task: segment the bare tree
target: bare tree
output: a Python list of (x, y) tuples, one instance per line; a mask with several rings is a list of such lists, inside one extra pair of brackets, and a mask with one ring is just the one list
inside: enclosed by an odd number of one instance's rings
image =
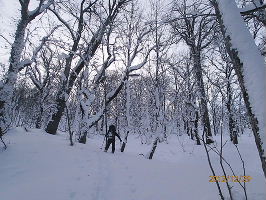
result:
[(172, 10), (174, 14), (177, 14), (177, 16), (172, 16), (171, 23), (174, 33), (177, 37), (181, 37), (186, 43), (189, 47), (193, 61), (193, 69), (195, 77), (197, 84), (200, 102), (200, 111), (202, 116), (204, 128), (204, 132), (206, 133), (206, 143), (208, 144), (213, 142), (209, 115), (207, 101), (207, 95), (204, 87), (202, 62), (203, 58), (202, 53), (211, 43), (214, 36), (213, 32), (215, 28), (216, 24), (214, 19), (211, 13), (212, 11), (201, 2), (194, 2), (190, 4), (185, 1), (181, 2), (175, 2), (174, 6)]
[[(77, 51), (79, 42), (80, 42), (82, 33), (85, 23), (83, 19), (83, 15), (88, 12), (91, 12), (92, 6), (98, 1), (91, 2), (86, 6), (84, 8), (85, 0), (83, 0), (80, 5), (80, 10), (77, 23), (79, 24), (77, 30), (74, 32), (70, 26), (57, 14), (56, 15), (61, 22), (66, 26), (70, 33), (73, 38), (74, 42), (71, 49), (69, 54), (66, 59), (66, 63), (64, 73), (64, 80), (60, 89), (58, 92), (56, 102), (56, 112), (52, 114), (51, 120), (49, 122), (46, 128), (47, 133), (56, 134), (57, 129), (65, 108), (67, 97), (70, 93), (79, 74), (84, 67), (88, 65), (95, 54), (100, 45), (102, 41), (103, 35), (105, 34), (106, 30), (113, 22), (123, 6), (128, 3), (129, 0), (117, 0), (109, 1), (108, 8), (104, 8), (106, 12), (106, 18), (100, 18), (100, 25), (98, 25), (97, 30), (93, 34), (88, 43), (83, 44), (85, 47), (77, 63), (71, 71), (72, 64), (75, 53)], [(53, 13), (57, 13), (54, 10)]]
[[(257, 111), (265, 109), (265, 106), (257, 102), (260, 98), (259, 96), (264, 99), (265, 97), (265, 65), (264, 61), (259, 52), (241, 18), (240, 17), (240, 13), (237, 13), (238, 10), (235, 2), (230, 2), (226, 8), (227, 9), (225, 12), (225, 7), (223, 3), (219, 3), (215, 0), (211, 0), (212, 5), (214, 6), (218, 21), (220, 25), (220, 29), (224, 39), (226, 49), (229, 56), (233, 64), (234, 69), (238, 78), (239, 83), (243, 96), (247, 111), (249, 116), (250, 122), (261, 161), (265, 177), (266, 177), (266, 164), (265, 149), (265, 145), (262, 140), (262, 138), (265, 138), (265, 131), (264, 127), (265, 119), (263, 115), (259, 115)], [(238, 34), (234, 28), (229, 26), (231, 22), (228, 17), (229, 11), (231, 16), (238, 21), (239, 26), (242, 30), (241, 33), (241, 37), (249, 43), (248, 48), (243, 48), (243, 46), (234, 46), (237, 44), (236, 37), (232, 37), (232, 35), (236, 36)], [(249, 56), (252, 51), (252, 55), (256, 57), (256, 64), (251, 66), (248, 59), (244, 56)], [(247, 81), (253, 79), (254, 73), (259, 81), (257, 85), (256, 83), (256, 88), (252, 88), (252, 84)], [(238, 51), (241, 50), (237, 48), (242, 48), (241, 51), (246, 53), (244, 55), (240, 55)], [(252, 67), (253, 74), (249, 73)], [(230, 27), (230, 32), (227, 31), (228, 27)], [(225, 22), (227, 26), (227, 30), (225, 27)], [(223, 10), (223, 14), (220, 9)], [(253, 56), (251, 59), (255, 59)]]
[(32, 11), (29, 11), (30, 0), (19, 0), (21, 8), (21, 16), (18, 23), (15, 34), (15, 38), (11, 48), (10, 56), (9, 61), (9, 67), (4, 79), (0, 84), (0, 135), (3, 135), (6, 129), (6, 121), (8, 121), (8, 117), (6, 115), (8, 108), (8, 104), (11, 100), (13, 93), (15, 84), (17, 80), (18, 72), (22, 70), (26, 66), (33, 62), (29, 60), (21, 60), (21, 56), (25, 45), (25, 37), (26, 29), (30, 22), (31, 22), (38, 16), (46, 10), (52, 3), (53, 5), (54, 0), (40, 0), (37, 8)]
[(53, 61), (54, 55), (55, 54), (51, 48), (47, 47), (41, 51), (41, 56), (40, 54), (41, 59), (40, 61), (36, 62), (30, 66), (28, 66), (26, 70), (26, 74), (28, 75), (32, 82), (34, 84), (38, 91), (38, 103), (39, 107), (36, 122), (36, 128), (41, 128), (42, 126), (42, 119), (44, 114), (45, 108), (45, 103), (50, 94), (52, 87), (51, 88), (52, 80), (54, 77), (55, 69), (53, 69), (54, 65)]

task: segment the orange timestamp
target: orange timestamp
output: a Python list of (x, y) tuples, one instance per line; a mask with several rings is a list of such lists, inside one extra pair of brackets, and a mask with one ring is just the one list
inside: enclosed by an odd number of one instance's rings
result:
[(210, 177), (209, 182), (250, 182), (252, 178), (251, 176), (208, 176)]

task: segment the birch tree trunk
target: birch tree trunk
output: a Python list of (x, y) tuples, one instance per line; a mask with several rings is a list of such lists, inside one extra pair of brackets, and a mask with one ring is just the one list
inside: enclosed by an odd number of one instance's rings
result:
[[(265, 107), (264, 103), (265, 99), (265, 63), (258, 50), (240, 15), (235, 2), (231, 0), (225, 0), (217, 2), (216, 0), (210, 0), (215, 9), (218, 21), (220, 25), (221, 32), (224, 38), (226, 49), (233, 64), (234, 69), (238, 78), (239, 83), (248, 114), (255, 141), (259, 154), (264, 174), (266, 178), (265, 144), (262, 140), (265, 136), (265, 113), (261, 114), (259, 111), (264, 111)], [(237, 21), (237, 25), (240, 30), (236, 30), (236, 27), (229, 26), (231, 25), (233, 20)], [(241, 46), (239, 43), (241, 40), (247, 44), (250, 44), (247, 46)], [(251, 59), (246, 57), (247, 55), (254, 56)], [(256, 59), (256, 62), (251, 62)], [(241, 49), (241, 55), (239, 52)]]
[(6, 115), (8, 111), (7, 104), (12, 101), (11, 100), (14, 89), (15, 84), (17, 80), (17, 75), (19, 71), (19, 67), (21, 55), (24, 47), (24, 39), (26, 28), (28, 24), (28, 19), (27, 15), (23, 12), (21, 10), (21, 20), (19, 21), (15, 35), (15, 39), (11, 49), (11, 53), (9, 61), (10, 63), (9, 68), (4, 81), (0, 86), (0, 124), (0, 135), (4, 134), (4, 129), (6, 129), (5, 124), (7, 124), (9, 120)]
[(7, 115), (8, 110), (8, 103), (10, 103), (12, 99), (15, 84), (16, 84), (18, 73), (21, 70), (25, 67), (25, 63), (21, 62), (21, 57), (23, 50), (25, 46), (25, 37), (26, 29), (29, 23), (34, 20), (37, 16), (44, 12), (53, 2), (53, 0), (48, 0), (46, 3), (45, 0), (39, 2), (38, 7), (33, 11), (30, 12), (28, 11), (30, 0), (20, 1), (21, 9), (21, 17), (18, 23), (17, 28), (15, 32), (15, 37), (11, 49), (9, 61), (9, 68), (2, 82), (0, 82), (0, 136), (4, 134), (7, 128), (7, 124), (11, 121)]

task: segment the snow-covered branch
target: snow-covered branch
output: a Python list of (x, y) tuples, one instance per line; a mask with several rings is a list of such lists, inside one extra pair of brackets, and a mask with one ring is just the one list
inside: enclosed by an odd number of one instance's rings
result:
[(130, 66), (127, 70), (127, 72), (128, 74), (141, 68), (147, 63), (148, 59), (149, 56), (151, 51), (154, 50), (155, 46), (151, 47), (153, 48), (150, 48), (146, 54), (146, 55), (142, 62), (136, 65), (132, 66)]
[(48, 0), (46, 4), (45, 2), (44, 4), (45, 0), (40, 0), (38, 7), (32, 11), (29, 11), (28, 14), (30, 21), (32, 21), (34, 19), (43, 12), (51, 6), (54, 2), (54, 0)]
[(71, 36), (74, 41), (76, 40), (76, 36), (75, 35), (72, 27), (69, 26), (71, 25), (67, 24), (69, 23), (65, 21), (54, 9), (48, 8), (48, 10), (50, 10), (57, 18), (68, 30), (71, 35)]
[(243, 8), (239, 9), (239, 10), (242, 16), (243, 15), (248, 15), (258, 11), (262, 11), (264, 10), (265, 12), (266, 4), (256, 6), (253, 4), (249, 4), (249, 5)]
[(50, 31), (48, 35), (44, 36), (41, 40), (41, 43), (34, 49), (32, 57), (29, 59), (24, 59), (24, 60), (20, 62), (19, 66), (18, 71), (20, 71), (25, 68), (23, 67), (29, 66), (36, 60), (37, 56), (40, 51), (44, 46), (47, 41), (48, 41), (50, 36), (56, 31), (56, 29), (60, 27), (61, 26), (57, 26), (55, 27)]

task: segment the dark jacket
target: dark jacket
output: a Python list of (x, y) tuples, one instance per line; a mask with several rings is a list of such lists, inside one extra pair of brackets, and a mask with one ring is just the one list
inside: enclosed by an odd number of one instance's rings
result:
[(111, 131), (109, 129), (105, 136), (107, 140), (115, 140), (115, 136), (117, 136), (119, 139), (121, 143), (122, 141), (120, 137), (116, 132), (117, 131)]

